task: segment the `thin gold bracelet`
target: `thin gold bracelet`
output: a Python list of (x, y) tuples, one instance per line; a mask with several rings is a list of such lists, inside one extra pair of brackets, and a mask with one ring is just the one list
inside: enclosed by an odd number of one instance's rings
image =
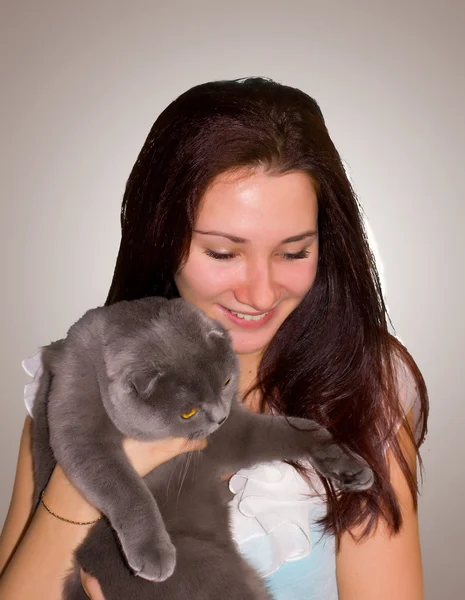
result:
[(84, 522), (79, 522), (62, 517), (53, 512), (46, 504), (44, 500), (44, 498), (45, 490), (43, 490), (41, 494), (41, 502), (42, 504), (49, 514), (60, 520), (71, 524), (80, 525), (90, 525), (95, 523), (100, 520), (100, 519), (102, 515), (101, 515), (96, 519), (92, 521)]

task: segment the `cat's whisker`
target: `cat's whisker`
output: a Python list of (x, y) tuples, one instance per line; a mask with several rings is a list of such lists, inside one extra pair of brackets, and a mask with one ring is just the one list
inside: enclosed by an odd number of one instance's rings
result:
[(176, 480), (176, 488), (179, 489), (180, 483), (181, 485), (182, 475), (184, 471), (184, 467), (186, 458), (186, 456), (183, 452), (183, 454), (179, 455), (179, 465), (177, 469), (175, 470)]
[(180, 493), (190, 466), (190, 464), (192, 461), (192, 456), (193, 452), (187, 452), (185, 456), (184, 466), (182, 478), (178, 491), (177, 499), (177, 503), (179, 501)]
[(174, 474), (174, 470), (172, 468), (169, 472), (169, 476), (166, 487), (166, 499), (170, 498), (169, 497), (169, 490), (172, 478), (173, 478)]
[(196, 452), (194, 457), (192, 461), (193, 462), (193, 466), (194, 476), (195, 478), (195, 471), (201, 460), (201, 454), (200, 452)]

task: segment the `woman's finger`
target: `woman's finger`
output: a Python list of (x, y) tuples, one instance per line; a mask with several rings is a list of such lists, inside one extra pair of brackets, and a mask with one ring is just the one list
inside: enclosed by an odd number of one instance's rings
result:
[(105, 600), (101, 589), (97, 579), (91, 576), (83, 570), (81, 568), (80, 575), (81, 581), (84, 591), (88, 597), (92, 600)]

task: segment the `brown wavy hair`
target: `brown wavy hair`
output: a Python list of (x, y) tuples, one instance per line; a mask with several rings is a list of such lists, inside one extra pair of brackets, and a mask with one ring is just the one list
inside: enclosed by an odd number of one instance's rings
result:
[(369, 533), (379, 517), (384, 517), (391, 531), (398, 532), (402, 523), (400, 508), (390, 482), (384, 447), (390, 446), (403, 469), (416, 507), (418, 490), (415, 473), (410, 470), (396, 436), (398, 424), (405, 419), (396, 378), (395, 354), (407, 365), (415, 382), (421, 414), (415, 430), (406, 425), (417, 452), (425, 437), (428, 408), (427, 392), (421, 373), (403, 345), (388, 332), (388, 317), (374, 260), (368, 244), (359, 205), (317, 102), (300, 90), (262, 78), (247, 79), (210, 82), (193, 87), (170, 104), (155, 121), (127, 181), (121, 212), (122, 238), (113, 278), (106, 304), (155, 295), (169, 298), (179, 296), (173, 276), (187, 258), (201, 197), (218, 174), (246, 167), (264, 169), (272, 175), (302, 170), (312, 178), (318, 197), (319, 261), (314, 284), (298, 307), (288, 316), (264, 352), (254, 388), (262, 391), (262, 406), (280, 414), (312, 418), (328, 428), (339, 442), (363, 456), (377, 473), (372, 489), (356, 494), (337, 493), (328, 481), (322, 478), (328, 509), (322, 525), (339, 539), (342, 531), (364, 523), (364, 535)]

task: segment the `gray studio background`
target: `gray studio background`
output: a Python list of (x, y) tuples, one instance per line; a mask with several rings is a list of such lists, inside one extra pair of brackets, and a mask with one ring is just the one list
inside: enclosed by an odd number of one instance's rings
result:
[(461, 1), (350, 1), (197, 1), (142, 2), (45, 0), (38, 2), (17, 0), (0, 4), (1, 110), (0, 314), (1, 346), (0, 524), (5, 518), (13, 481), (19, 437), (25, 413), (22, 396), (27, 377), (20, 368), (21, 358), (34, 353), (38, 346), (60, 337), (86, 309), (103, 303), (110, 283), (119, 241), (119, 210), (125, 182), (139, 150), (156, 116), (171, 100), (191, 86), (207, 80), (262, 74), (303, 89), (319, 101), (331, 134), (350, 171), (381, 253), (389, 309), (397, 332), (416, 359), (428, 384), (431, 402), (430, 431), (423, 453), (427, 473), (419, 508), (427, 598), (462, 599), (465, 579), (462, 565), (465, 437), (464, 316), (464, 199), (465, 3)]

